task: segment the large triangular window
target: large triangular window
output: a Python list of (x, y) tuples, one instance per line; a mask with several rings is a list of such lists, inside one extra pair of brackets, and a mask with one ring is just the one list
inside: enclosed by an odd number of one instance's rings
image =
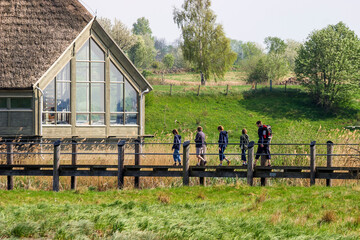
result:
[(76, 125), (105, 125), (105, 54), (104, 52), (93, 39), (89, 39), (83, 46), (76, 55)]

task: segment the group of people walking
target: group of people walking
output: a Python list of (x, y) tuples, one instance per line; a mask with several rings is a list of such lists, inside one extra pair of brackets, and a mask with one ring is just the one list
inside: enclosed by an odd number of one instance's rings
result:
[[(271, 126), (267, 125), (263, 125), (262, 121), (257, 121), (256, 124), (258, 128), (258, 148), (256, 154), (254, 165), (256, 165), (257, 160), (263, 155), (266, 157), (267, 162), (267, 166), (271, 166), (271, 156), (269, 147), (272, 137), (272, 133)], [(197, 133), (195, 139), (196, 152), (197, 162), (196, 166), (204, 165), (208, 164), (204, 157), (206, 144), (205, 137), (206, 137), (201, 126), (197, 127)], [(218, 148), (219, 150), (219, 159), (220, 163), (219, 166), (222, 166), (224, 159), (228, 166), (231, 162), (225, 155), (225, 151), (228, 145), (228, 132), (224, 130), (224, 127), (220, 125), (217, 129), (219, 132)], [(181, 137), (176, 128), (172, 132), (174, 135), (174, 142), (172, 147), (173, 153), (174, 162), (175, 167), (177, 164), (181, 167), (181, 158), (179, 153), (181, 144)], [(247, 165), (246, 151), (247, 151), (249, 143), (249, 137), (245, 128), (244, 128), (240, 137), (241, 161), (243, 161), (243, 165)]]

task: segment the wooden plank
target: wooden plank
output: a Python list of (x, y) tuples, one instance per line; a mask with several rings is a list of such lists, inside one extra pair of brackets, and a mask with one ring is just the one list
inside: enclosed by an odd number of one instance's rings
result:
[(125, 165), (124, 168), (129, 169), (148, 169), (159, 168), (176, 169), (183, 169), (183, 167), (181, 166), (165, 165), (140, 165), (134, 166), (136, 165)]
[(252, 186), (253, 185), (254, 169), (254, 141), (251, 141), (248, 146), (248, 157), (247, 174), (247, 181), (248, 185)]
[[(141, 148), (140, 141), (138, 140), (136, 140), (135, 145), (135, 166), (140, 165), (140, 157), (139, 153), (141, 152)], [(135, 177), (134, 180), (134, 186), (135, 188), (139, 188), (140, 186), (140, 179), (139, 177)], [(154, 170), (155, 172), (155, 169)]]
[(246, 178), (247, 176), (247, 172), (243, 171), (244, 172), (225, 172), (207, 171), (190, 171), (190, 177), (205, 177), (220, 178), (224, 177), (233, 178)]
[(60, 142), (59, 140), (54, 143), (54, 149), (53, 166), (53, 191), (58, 192), (59, 190), (59, 175), (60, 157)]
[(189, 157), (190, 141), (185, 141), (183, 145), (183, 184), (184, 186), (188, 186), (189, 184)]
[[(333, 143), (332, 141), (328, 141), (327, 144), (327, 167), (332, 167), (332, 161), (333, 147)], [(327, 179), (326, 181), (326, 185), (330, 187), (332, 186), (332, 181), (331, 179)]]
[[(72, 141), (72, 165), (75, 166), (76, 166), (77, 162), (77, 153), (78, 147), (77, 142), (75, 138), (73, 138)], [(71, 189), (74, 190), (76, 189), (77, 181), (75, 176), (72, 176), (71, 179)]]
[[(12, 165), (13, 163), (13, 144), (8, 144), (7, 147), (7, 165)], [(9, 190), (13, 190), (13, 176), (7, 176), (7, 189)]]
[(118, 170), (117, 174), (118, 182), (118, 189), (122, 189), (124, 185), (124, 166), (125, 150), (125, 146), (126, 142), (124, 141), (119, 141), (118, 144)]
[(129, 171), (131, 172), (125, 171), (124, 176), (131, 176), (133, 177), (137, 176), (146, 177), (183, 177), (183, 172), (181, 171), (143, 171), (135, 172)]
[(53, 176), (53, 171), (51, 170), (0, 170), (0, 175), (3, 176)]
[(316, 166), (316, 141), (312, 141), (310, 145), (310, 186), (315, 185)]
[(291, 172), (293, 173), (285, 172), (263, 172), (255, 171), (254, 173), (254, 177), (258, 177), (275, 178), (310, 178), (310, 172)]

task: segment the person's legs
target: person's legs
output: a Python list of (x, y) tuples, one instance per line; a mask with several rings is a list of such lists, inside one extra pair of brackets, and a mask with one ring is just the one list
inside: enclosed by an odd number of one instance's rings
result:
[(246, 165), (246, 151), (247, 150), (243, 149), (242, 150), (241, 158), (243, 162), (243, 165)]
[(203, 154), (202, 147), (198, 148), (196, 148), (196, 155), (198, 159), (198, 161), (197, 165), (200, 166), (200, 161), (205, 161), (201, 156), (202, 152)]
[(220, 165), (218, 166), (222, 166), (222, 163), (224, 159), (223, 148), (219, 148), (219, 155)]
[(260, 157), (263, 152), (263, 147), (259, 146), (261, 145), (259, 143), (257, 150), (255, 159), (254, 164), (255, 167), (257, 162), (257, 161)]
[(176, 151), (178, 150), (174, 149), (173, 156), (174, 164), (176, 167), (176, 162), (177, 158)]
[(269, 145), (265, 145), (264, 147), (264, 151), (266, 155), (267, 162), (267, 166), (271, 166), (271, 156), (270, 152)]
[(175, 164), (177, 160), (180, 166), (181, 164), (181, 158), (179, 152), (178, 148), (177, 150), (176, 148), (174, 151), (174, 158)]

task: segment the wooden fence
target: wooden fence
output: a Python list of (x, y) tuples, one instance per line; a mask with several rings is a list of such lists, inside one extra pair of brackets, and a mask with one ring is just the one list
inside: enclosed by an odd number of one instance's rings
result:
[[(61, 164), (61, 160), (60, 141), (56, 141), (53, 145), (53, 164), (49, 165), (34, 165), (14, 164), (14, 146), (19, 143), (5, 143), (7, 152), (1, 154), (6, 154), (6, 164), (0, 165), (0, 176), (7, 176), (7, 189), (10, 190), (14, 188), (13, 176), (53, 176), (53, 191), (59, 191), (59, 176), (66, 176), (71, 177), (71, 189), (76, 189), (76, 177), (81, 176), (108, 176), (117, 177), (117, 186), (120, 190), (124, 185), (124, 177), (134, 177), (134, 186), (139, 188), (139, 177), (178, 177), (183, 179), (183, 185), (189, 185), (191, 177), (196, 177), (200, 179), (200, 184), (205, 185), (205, 178), (246, 178), (247, 182), (251, 187), (254, 183), (254, 178), (260, 178), (262, 187), (266, 184), (266, 178), (295, 178), (310, 179), (310, 185), (314, 185), (317, 179), (326, 179), (326, 185), (331, 187), (332, 179), (360, 179), (360, 167), (333, 167), (332, 162), (333, 156), (346, 156), (350, 155), (360, 157), (358, 154), (333, 154), (333, 148), (334, 144), (330, 141), (326, 143), (327, 147), (327, 154), (316, 154), (316, 142), (311, 142), (310, 146), (310, 154), (276, 154), (279, 155), (303, 155), (310, 156), (310, 163), (306, 166), (265, 166), (265, 160), (261, 161), (260, 166), (254, 166), (254, 151), (255, 143), (251, 141), (248, 147), (248, 166), (189, 166), (190, 155), (195, 155), (190, 153), (190, 142), (188, 141), (183, 144), (183, 166), (161, 165), (140, 165), (140, 156), (145, 154), (152, 155), (172, 155), (164, 153), (141, 153), (141, 145), (144, 143), (135, 142), (135, 153), (126, 153), (135, 155), (135, 165), (124, 165), (125, 156), (125, 146), (128, 144), (124, 141), (118, 141), (117, 146), (117, 165), (77, 165), (78, 147), (81, 143), (72, 142), (72, 159), (70, 165)], [(326, 166), (316, 166), (316, 159), (319, 155), (328, 157)], [(285, 145), (297, 145), (295, 144), (282, 144)], [(216, 154), (204, 154), (207, 155), (218, 155)]]

